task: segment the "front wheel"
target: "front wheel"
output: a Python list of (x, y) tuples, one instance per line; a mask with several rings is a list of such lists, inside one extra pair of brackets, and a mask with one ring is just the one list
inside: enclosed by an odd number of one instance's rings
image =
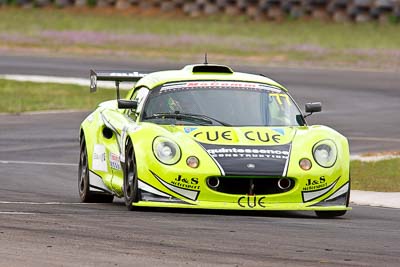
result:
[(124, 194), (125, 204), (129, 210), (133, 210), (136, 208), (132, 205), (139, 201), (138, 179), (136, 165), (135, 156), (132, 143), (129, 140), (125, 152), (125, 158), (126, 162), (124, 170), (124, 181), (123, 188)]
[(81, 202), (88, 203), (112, 203), (114, 196), (110, 194), (90, 191), (89, 174), (88, 160), (86, 144), (84, 136), (82, 136), (80, 143), (80, 155), (78, 173), (78, 190)]
[[(346, 214), (347, 210), (340, 210), (338, 211), (315, 211), (316, 215), (321, 218), (331, 218), (338, 217), (342, 216)], [(349, 180), (349, 186), (346, 197), (346, 207), (348, 207), (350, 202), (350, 195), (351, 191), (350, 188), (350, 178)]]
[(315, 211), (316, 215), (321, 218), (330, 218), (339, 217), (345, 215), (347, 211), (345, 210), (341, 210), (339, 211)]

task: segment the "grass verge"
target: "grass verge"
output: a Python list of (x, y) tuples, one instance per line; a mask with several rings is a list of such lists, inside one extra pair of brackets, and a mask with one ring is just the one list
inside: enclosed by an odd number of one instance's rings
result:
[(103, 101), (116, 98), (116, 94), (114, 90), (102, 90), (90, 95), (88, 87), (62, 84), (44, 83), (20, 82), (0, 79), (0, 113), (18, 113), (31, 111), (50, 110), (80, 109), (85, 110), (90, 110), (95, 108), (97, 104)]
[(391, 159), (378, 161), (374, 162), (364, 162), (355, 160), (351, 162), (351, 183), (352, 189), (359, 190), (373, 191), (386, 192), (400, 192), (400, 158)]
[(222, 62), (237, 62), (278, 65), (341, 66), (363, 68), (380, 68), (398, 70), (400, 59), (399, 49), (400, 45), (399, 25), (390, 24), (382, 25), (375, 23), (356, 24), (348, 23), (333, 23), (299, 20), (289, 20), (282, 22), (251, 21), (243, 17), (230, 17), (222, 15), (199, 18), (190, 18), (177, 14), (166, 14), (140, 13), (136, 10), (121, 11), (106, 9), (36, 9), (0, 8), (0, 51), (33, 51), (37, 53), (56, 53), (60, 55), (77, 54), (109, 56), (120, 56), (125, 58), (160, 59), (192, 61), (202, 59), (203, 52), (208, 52), (210, 60)]

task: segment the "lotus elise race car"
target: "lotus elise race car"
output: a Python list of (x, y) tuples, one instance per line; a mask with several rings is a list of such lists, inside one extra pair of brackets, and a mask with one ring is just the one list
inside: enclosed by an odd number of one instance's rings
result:
[[(310, 114), (321, 111), (321, 103), (307, 103), (303, 114), (284, 86), (264, 76), (235, 72), (230, 67), (205, 63), (187, 66), (180, 70), (163, 71), (147, 74), (135, 72), (107, 71), (91, 71), (91, 91), (97, 91), (97, 80), (115, 81), (118, 99), (101, 103), (83, 122), (80, 129), (80, 155), (78, 184), (80, 199), (84, 202), (112, 202), (114, 197), (123, 197), (129, 211), (141, 206), (154, 207), (192, 208), (231, 210), (314, 210), (319, 217), (332, 217), (344, 215), (349, 208), (349, 149), (347, 139), (333, 129), (323, 126), (308, 126), (305, 119)], [(119, 96), (119, 84), (127, 81), (136, 83), (123, 100)]]

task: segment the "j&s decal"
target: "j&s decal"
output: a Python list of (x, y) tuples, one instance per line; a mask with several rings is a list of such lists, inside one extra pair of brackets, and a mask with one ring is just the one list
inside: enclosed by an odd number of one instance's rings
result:
[[(182, 188), (181, 186), (177, 186), (172, 183), (169, 183), (165, 181), (158, 176), (154, 172), (150, 171), (153, 175), (160, 183), (173, 192), (188, 199), (195, 201), (200, 193), (201, 192), (197, 189), (191, 188)], [(192, 179), (186, 181), (195, 183), (196, 180), (198, 182), (197, 178)], [(176, 178), (180, 181), (182, 180), (182, 179), (181, 175)], [(177, 181), (175, 182), (181, 185), (183, 185), (184, 184)]]
[(265, 208), (266, 206), (265, 207), (266, 202), (265, 201), (266, 197), (258, 197), (255, 195), (253, 196), (243, 196), (239, 198), (237, 202), (240, 207), (245, 208), (253, 208), (258, 207)]
[(305, 187), (303, 187), (303, 191), (311, 191), (321, 189), (327, 187), (328, 185), (324, 176), (319, 177), (321, 178), (315, 179), (308, 179), (307, 178)]
[[(312, 201), (324, 195), (334, 188), (340, 178), (339, 176), (339, 178), (327, 187), (324, 187), (320, 189), (316, 189), (311, 191), (304, 191), (304, 189), (303, 188), (302, 194), (303, 202), (307, 202)], [(319, 180), (315, 180), (316, 183)], [(326, 184), (325, 182), (320, 185), (325, 184)], [(324, 179), (326, 178), (322, 177), (319, 179), (323, 178)], [(314, 186), (317, 187), (318, 187), (318, 185)]]
[(201, 187), (197, 184), (199, 183), (198, 178), (193, 177), (191, 178), (185, 178), (180, 175), (173, 180), (172, 182), (171, 180), (171, 184), (176, 186), (178, 187), (190, 189), (197, 190), (201, 189), (199, 188)]

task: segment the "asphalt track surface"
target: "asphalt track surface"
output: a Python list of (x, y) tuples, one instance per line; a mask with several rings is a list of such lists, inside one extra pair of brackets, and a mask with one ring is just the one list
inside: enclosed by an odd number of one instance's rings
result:
[[(356, 154), (364, 152), (395, 150), (400, 151), (400, 116), (397, 115), (400, 109), (400, 72), (365, 72), (345, 70), (329, 70), (282, 68), (270, 68), (259, 66), (244, 66), (233, 62), (232, 66), (234, 70), (243, 71), (259, 74), (263, 74), (287, 86), (302, 109), (307, 102), (321, 101), (323, 105), (323, 112), (312, 116), (307, 119), (310, 124), (322, 124), (330, 126), (342, 133), (349, 138), (351, 153)], [(88, 77), (90, 68), (106, 70), (134, 70), (146, 73), (158, 70), (182, 68), (188, 62), (182, 63), (128, 61), (121, 59), (77, 58), (40, 57), (7, 55), (0, 55), (0, 74), (22, 74), (71, 77)], [(208, 60), (213, 63), (211, 55)]]
[[(400, 211), (393, 209), (356, 206), (341, 219), (318, 219), (310, 212), (271, 212), (263, 213), (144, 209), (129, 213), (119, 199), (110, 204), (79, 204), (77, 191), (78, 131), (80, 122), (88, 112), (73, 113), (8, 115), (0, 115), (0, 266), (214, 266), (397, 266), (400, 259)], [(400, 118), (395, 114), (400, 110), (399, 78), (394, 74), (387, 73), (333, 72), (317, 70), (265, 69), (246, 67), (249, 71), (266, 73), (293, 89), (292, 94), (301, 102), (323, 100), (325, 113), (312, 115), (315, 122), (330, 125), (349, 136), (353, 153), (382, 150), (400, 150), (399, 133)], [(132, 69), (144, 71), (178, 66), (162, 63), (153, 68), (151, 64), (142, 63), (138, 65), (113, 61), (0, 56), (0, 73), (19, 74), (32, 74), (85, 77), (89, 67), (105, 69)]]

